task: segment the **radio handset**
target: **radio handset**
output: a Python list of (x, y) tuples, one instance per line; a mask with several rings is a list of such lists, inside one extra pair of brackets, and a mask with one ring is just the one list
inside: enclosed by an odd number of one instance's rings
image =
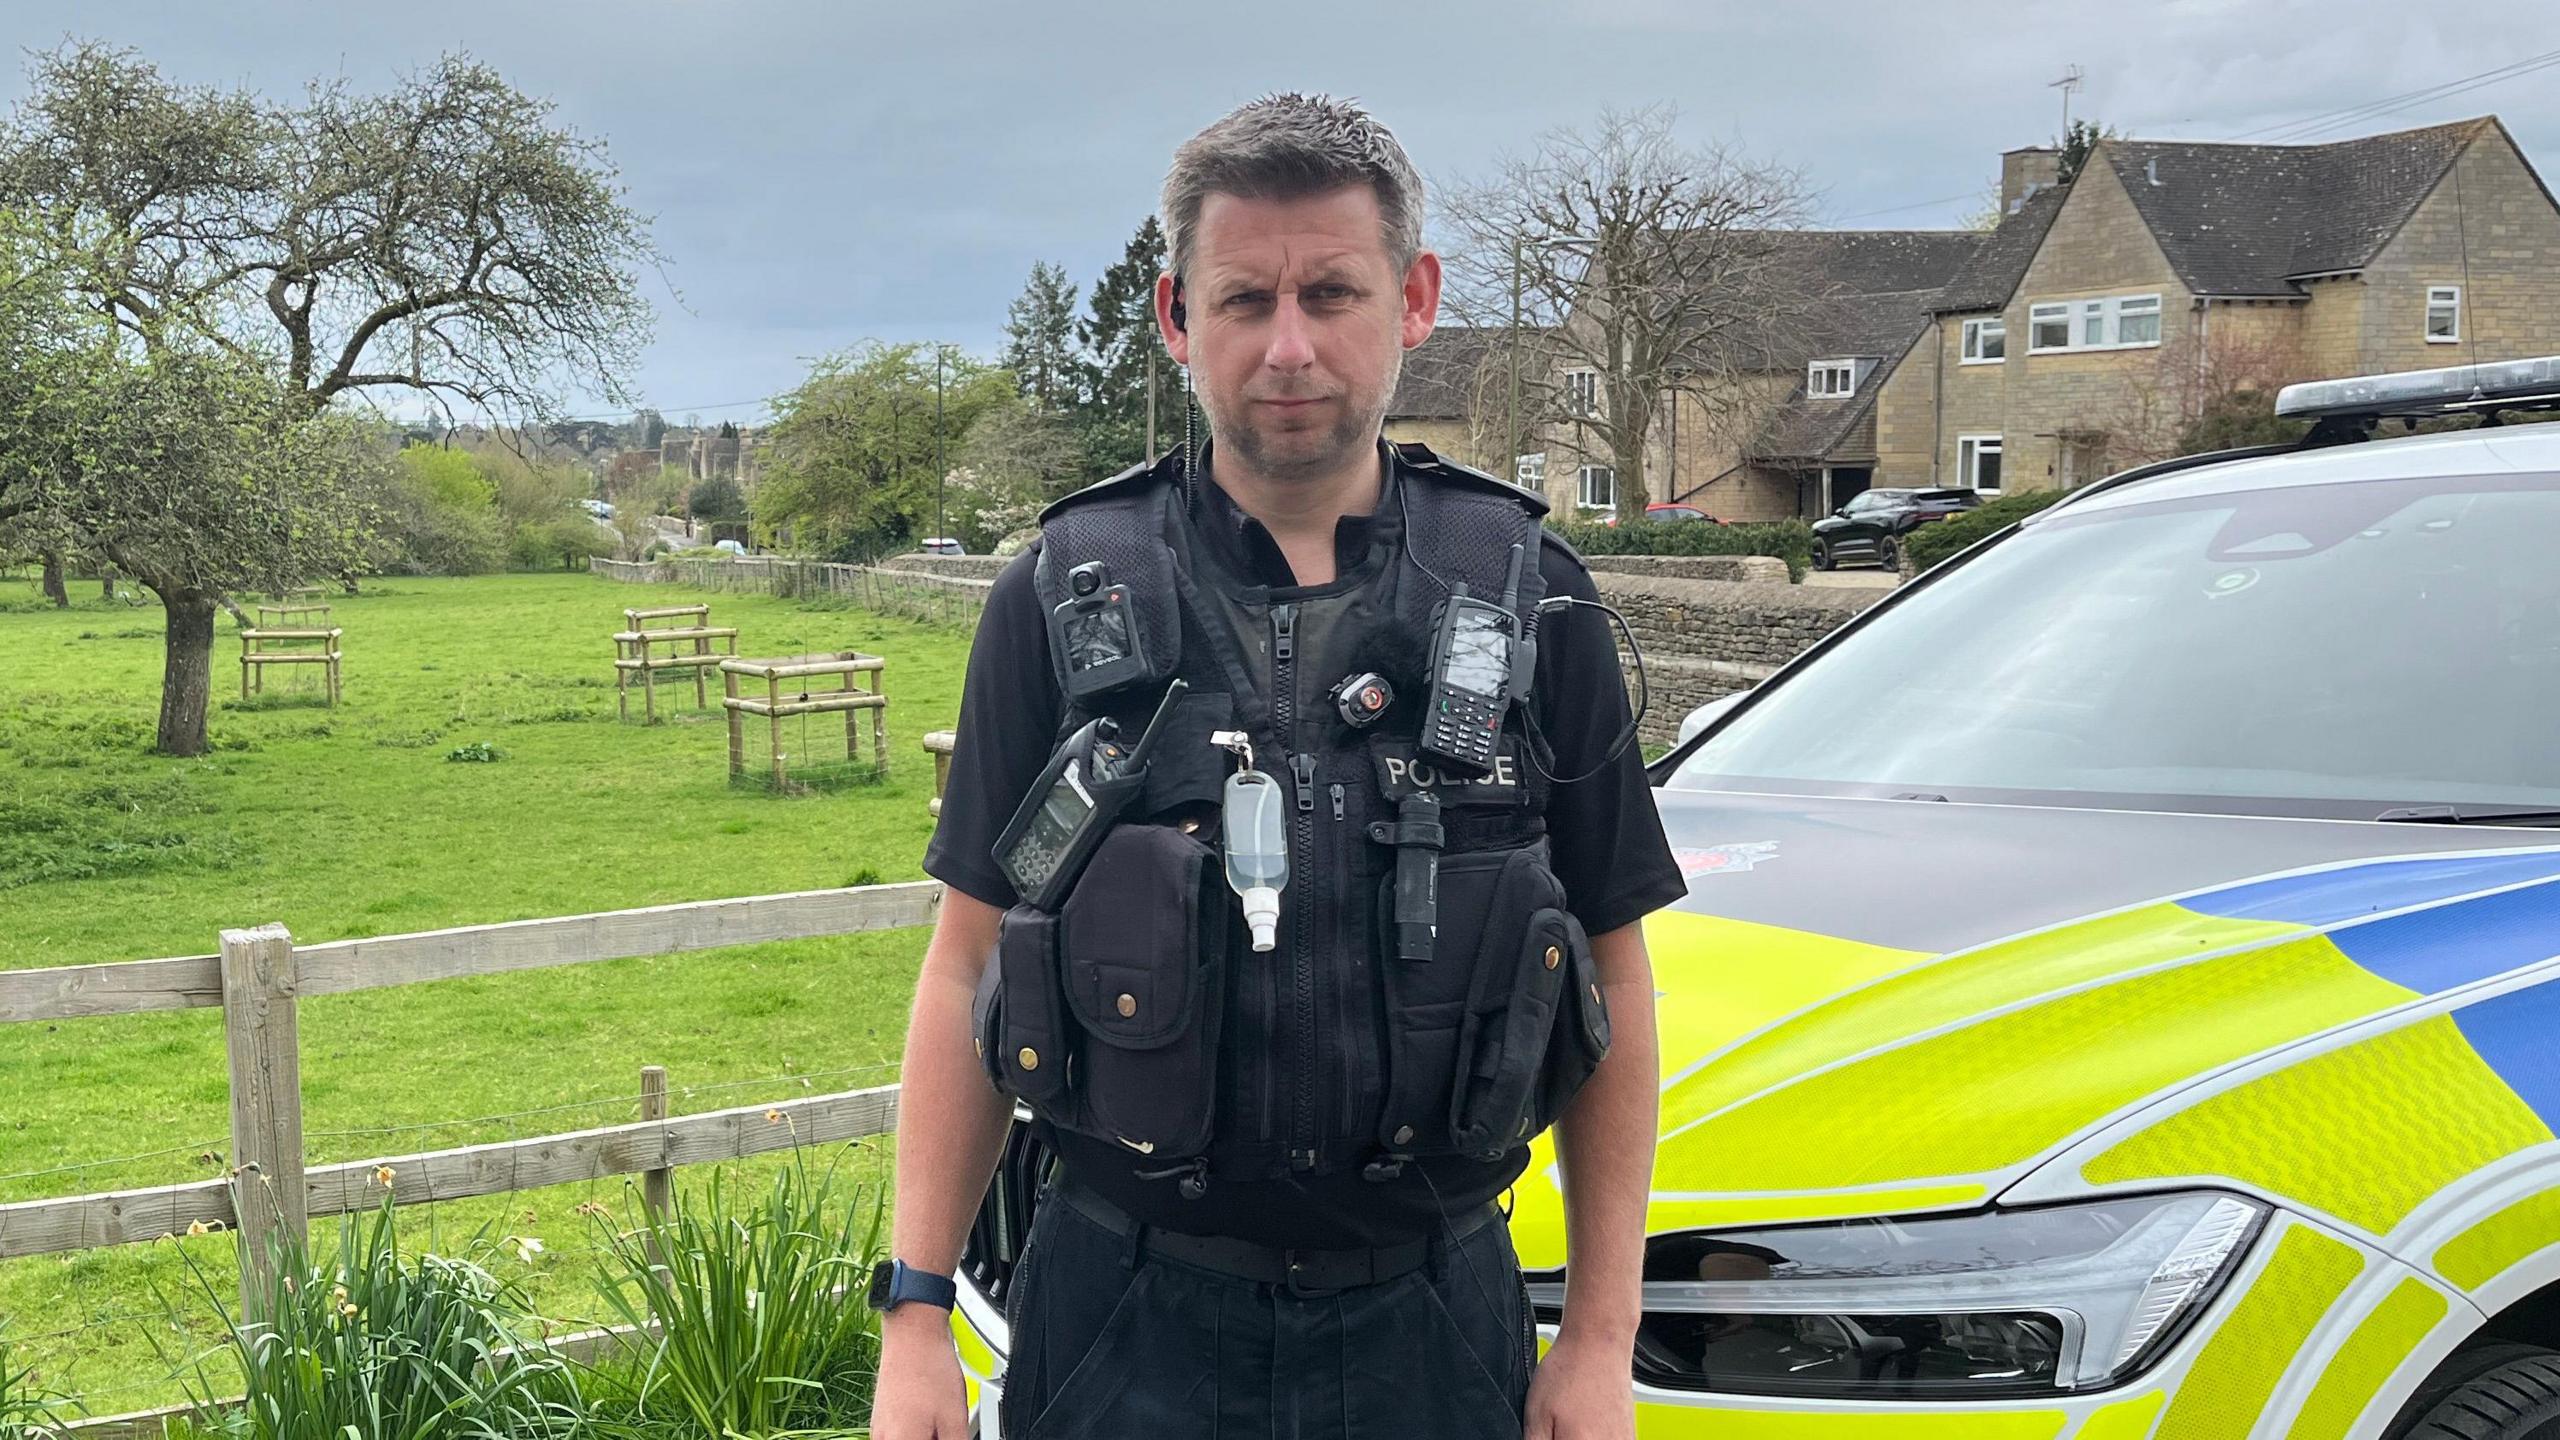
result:
[(1470, 776), (1491, 773), (1503, 723), (1512, 702), (1525, 695), (1534, 667), (1534, 642), (1524, 639), (1516, 610), (1525, 555), (1524, 546), (1513, 544), (1505, 590), (1498, 605), (1473, 597), (1463, 583), (1434, 609), (1422, 734), (1416, 747), (1443, 767)]
[(1140, 790), (1156, 744), (1187, 684), (1178, 678), (1169, 683), (1163, 699), (1134, 747), (1121, 744), (1121, 726), (1109, 717), (1097, 718), (1071, 733), (1058, 748), (994, 847), (993, 856), (1022, 901), (1044, 910), (1056, 910), (1097, 845)]

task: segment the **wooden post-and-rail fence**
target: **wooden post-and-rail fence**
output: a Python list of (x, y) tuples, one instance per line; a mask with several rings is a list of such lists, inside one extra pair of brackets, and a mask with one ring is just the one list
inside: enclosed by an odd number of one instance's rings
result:
[[(931, 924), (943, 897), (939, 883), (926, 881), (697, 902), (297, 946), (280, 924), (224, 931), (215, 955), (0, 972), (0, 1024), (221, 1006), (230, 1076), (231, 1173), (225, 1178), (0, 1205), (0, 1259), (148, 1242), (201, 1227), (230, 1229), (241, 1252), (242, 1315), (254, 1316), (271, 1290), (278, 1236), (306, 1236), (309, 1218), (367, 1211), (380, 1203), (385, 1166), (396, 1203), (445, 1201), (626, 1174), (642, 1175), (644, 1202), (663, 1211), (674, 1168), (883, 1133), (896, 1127), (895, 1084), (669, 1118), (663, 1069), (644, 1070), (636, 1123), (422, 1153), (308, 1167), (303, 1144), (298, 1003), (302, 998), (459, 977)], [(100, 1430), (127, 1434), (156, 1434), (160, 1412), (99, 1422)]]

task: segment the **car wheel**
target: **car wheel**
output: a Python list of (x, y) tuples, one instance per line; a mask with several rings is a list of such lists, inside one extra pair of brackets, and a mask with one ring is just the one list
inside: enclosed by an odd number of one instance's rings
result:
[(1812, 564), (1814, 569), (1827, 572), (1834, 569), (1835, 562), (1828, 541), (1817, 540), (1814, 544), (1812, 552)]
[(1900, 558), (1895, 541), (1890, 537), (1880, 537), (1875, 543), (1875, 555), (1879, 565), (1886, 570), (1899, 572), (1900, 567)]
[(2390, 1432), (2394, 1440), (2560, 1440), (2560, 1354), (2526, 1345), (2489, 1345), (2455, 1356), (2420, 1392), (2402, 1414), (2402, 1424)]

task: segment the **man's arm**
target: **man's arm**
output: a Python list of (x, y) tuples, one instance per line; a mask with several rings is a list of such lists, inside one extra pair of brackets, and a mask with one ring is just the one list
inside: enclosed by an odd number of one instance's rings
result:
[(1639, 1319), (1647, 1208), (1658, 1129), (1659, 1072), (1652, 972), (1639, 924), (1629, 924), (1592, 938), (1592, 948), (1612, 1027), (1611, 1049), (1558, 1120), (1555, 1145), (1563, 1174), (1568, 1244), (1567, 1295), (1562, 1328), (1532, 1390), (1526, 1433), (1530, 1440), (1632, 1437), (1632, 1351)]
[[(990, 1084), (974, 1056), (971, 1016), (978, 976), (991, 960), (1002, 911), (985, 902), (948, 887), (917, 985), (902, 1065), (891, 1255), (918, 1269), (944, 1275), (956, 1272), (971, 1221), (1000, 1157), (1012, 1108)], [(966, 1403), (947, 1311), (911, 1303), (884, 1317), (882, 1360), (873, 1431), (878, 1440), (966, 1440)]]

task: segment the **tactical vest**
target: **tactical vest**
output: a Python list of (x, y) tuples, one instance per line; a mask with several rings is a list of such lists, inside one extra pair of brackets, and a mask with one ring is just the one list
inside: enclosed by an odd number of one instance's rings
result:
[[(1329, 586), (1283, 595), (1224, 571), (1193, 530), (1194, 490), (1177, 454), (1065, 498), (1045, 513), (1034, 584), (1045, 608), (1067, 601), (1069, 571), (1098, 559), (1133, 593), (1147, 673), (1067, 708), (1060, 735), (1109, 714), (1134, 736), (1177, 676), (1186, 683), (1140, 792), (1054, 914), (1021, 904), (1007, 913), (977, 1011), (978, 1045), (992, 1080), (1054, 1125), (1111, 1142), (1196, 1196), (1214, 1175), (1261, 1179), (1354, 1167), (1383, 1180), (1417, 1156), (1499, 1157), (1548, 1126), (1606, 1051), (1609, 1032), (1586, 938), (1550, 865), (1543, 821), (1552, 761), (1514, 703), (1489, 776), (1450, 776), (1417, 755), (1432, 612), (1456, 584), (1481, 598), (1502, 594), (1513, 545), (1525, 546), (1518, 613), (1534, 641), (1542, 500), (1406, 444), (1396, 447), (1371, 547)], [(1207, 736), (1231, 728), (1248, 735), (1256, 764), (1288, 792), (1290, 865), (1275, 950), (1252, 951), (1218, 851), (1217, 797), (1235, 759)], [(1401, 960), (1387, 939), (1399, 845), (1438, 849), (1437, 931), (1428, 960)], [(1353, 729), (1329, 692), (1363, 670), (1387, 676), (1398, 699), (1381, 723)], [(1420, 786), (1442, 801), (1438, 827), (1399, 825), (1396, 801)], [(1070, 693), (1067, 657), (1051, 653), (1063, 692)]]

